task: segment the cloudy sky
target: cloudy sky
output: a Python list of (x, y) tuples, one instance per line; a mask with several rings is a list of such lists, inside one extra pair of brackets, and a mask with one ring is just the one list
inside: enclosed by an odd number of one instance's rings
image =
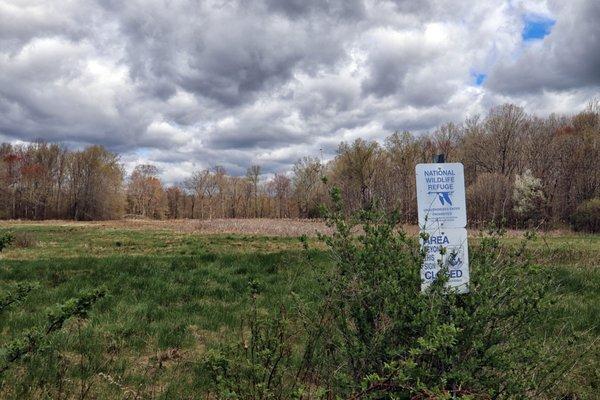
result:
[(76, 148), (99, 143), (120, 154), (127, 168), (141, 161), (158, 164), (166, 181), (177, 182), (196, 169), (222, 164), (231, 174), (242, 174), (250, 163), (261, 164), (266, 172), (284, 171), (302, 155), (318, 155), (322, 148), (326, 158), (334, 154), (338, 143), (360, 137), (379, 140), (396, 130), (429, 131), (447, 121), (461, 122), (466, 116), (485, 112), (494, 105), (512, 101), (539, 115), (579, 112), (591, 98), (600, 95), (600, 0), (503, 1), (499, 0), (188, 0), (0, 0), (0, 141), (25, 142), (42, 139)]

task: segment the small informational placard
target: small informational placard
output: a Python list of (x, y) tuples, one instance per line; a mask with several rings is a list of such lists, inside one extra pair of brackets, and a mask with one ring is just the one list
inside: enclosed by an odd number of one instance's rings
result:
[(444, 268), (448, 276), (446, 287), (452, 288), (460, 293), (468, 293), (469, 275), (469, 264), (467, 234), (466, 228), (450, 228), (441, 230), (422, 231), (427, 239), (421, 238), (420, 243), (425, 250), (425, 257), (421, 271), (422, 291), (425, 291), (432, 283), (435, 279), (441, 268)]
[(428, 163), (416, 165), (416, 180), (419, 227), (426, 230), (435, 229), (458, 228), (464, 228), (467, 222), (463, 163)]

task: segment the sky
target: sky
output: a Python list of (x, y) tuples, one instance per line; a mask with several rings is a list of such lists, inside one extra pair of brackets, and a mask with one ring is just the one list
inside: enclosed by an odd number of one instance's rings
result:
[(333, 157), (340, 142), (361, 138), (380, 141), (395, 131), (429, 132), (446, 122), (458, 122), (508, 101), (542, 117), (551, 113), (573, 114), (600, 95), (600, 0), (463, 0), (229, 0), (60, 0), (0, 0), (0, 142), (25, 143), (41, 139), (76, 148), (98, 143), (119, 154), (128, 171), (137, 163), (157, 164), (166, 183), (177, 183), (199, 169), (223, 165), (230, 174), (242, 175), (250, 164), (260, 164), (265, 174), (288, 171), (296, 160), (307, 155)]

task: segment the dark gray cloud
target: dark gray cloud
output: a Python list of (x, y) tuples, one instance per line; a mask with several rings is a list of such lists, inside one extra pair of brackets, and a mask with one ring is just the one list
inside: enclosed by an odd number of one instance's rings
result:
[[(110, 4), (107, 8), (120, 23), (120, 31), (125, 41), (125, 56), (134, 79), (147, 88), (148, 92), (166, 96), (173, 94), (176, 86), (202, 97), (212, 99), (227, 107), (235, 107), (256, 99), (259, 94), (280, 86), (293, 78), (294, 71), (300, 68), (309, 70), (329, 66), (344, 56), (343, 41), (331, 36), (331, 31), (325, 23), (331, 19), (329, 7), (313, 7), (308, 3), (303, 6), (314, 11), (301, 20), (287, 18), (283, 15), (266, 13), (269, 9), (256, 3), (242, 2), (224, 2), (217, 7), (194, 2), (184, 3), (159, 2), (141, 17), (139, 11), (146, 3), (127, 2), (120, 5)], [(341, 5), (330, 5), (333, 10), (345, 8)], [(285, 7), (286, 3), (282, 2), (280, 6)]]
[(271, 149), (283, 146), (305, 142), (309, 139), (308, 137), (294, 132), (283, 126), (273, 127), (262, 124), (257, 126), (241, 126), (230, 129), (226, 129), (220, 130), (210, 137), (207, 143), (211, 148), (218, 149), (224, 149), (233, 148), (245, 150), (248, 149)]
[[(598, 92), (600, 64), (599, 30), (600, 4), (593, 0), (558, 1), (430, 0), (420, 2), (399, 0), (203, 0), (82, 0), (67, 2), (27, 0), (0, 3), (0, 139), (12, 141), (49, 140), (76, 146), (98, 143), (120, 152), (128, 169), (138, 162), (156, 162), (162, 169), (165, 179), (172, 181), (186, 178), (194, 169), (223, 164), (231, 173), (243, 174), (248, 164), (260, 163), (266, 172), (283, 171), (303, 155), (333, 155), (340, 141), (350, 141), (359, 137), (380, 140), (395, 130), (429, 131), (445, 121), (456, 121), (502, 102), (513, 101), (539, 112), (572, 112)], [(524, 15), (540, 15), (557, 21), (549, 36), (541, 40), (524, 42), (521, 36)], [(474, 72), (488, 76), (482, 87), (473, 81)]]
[(325, 14), (332, 17), (340, 19), (357, 19), (365, 17), (365, 7), (362, 0), (267, 0), (266, 4), (269, 10), (282, 13), (289, 17), (294, 18), (304, 17), (309, 14)]

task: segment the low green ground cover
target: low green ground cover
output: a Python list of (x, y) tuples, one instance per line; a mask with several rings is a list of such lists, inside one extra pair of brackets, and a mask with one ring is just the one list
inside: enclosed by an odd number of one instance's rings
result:
[[(101, 286), (108, 290), (85, 321), (74, 320), (54, 336), (38, 355), (23, 360), (5, 373), (0, 384), (0, 398), (196, 398), (202, 393), (199, 359), (213, 344), (236, 340), (243, 330), (239, 325), (251, 299), (250, 280), (259, 282), (262, 289), (257, 301), (261, 312), (272, 313), (282, 305), (293, 309), (297, 296), (310, 304), (318, 293), (319, 278), (330, 266), (329, 254), (313, 239), (309, 240), (312, 250), (306, 255), (298, 238), (224, 235), (201, 235), (155, 230), (127, 230), (96, 227), (24, 225), (9, 228), (14, 234), (27, 234), (34, 238), (24, 247), (11, 246), (0, 255), (0, 291), (20, 282), (35, 282), (39, 285), (21, 305), (0, 314), (0, 345), (7, 343), (22, 331), (42, 322), (46, 307), (63, 301), (84, 290)], [(600, 391), (600, 344), (596, 341), (600, 334), (600, 265), (597, 254), (600, 250), (600, 235), (573, 235), (542, 237), (533, 242), (532, 255), (536, 262), (551, 270), (558, 283), (554, 296), (556, 301), (541, 325), (533, 327), (532, 333), (542, 342), (546, 337), (560, 335), (564, 346), (556, 351), (574, 359), (582, 353), (581, 343), (587, 341), (589, 345), (584, 356), (567, 371), (569, 378), (563, 392), (578, 398), (594, 399)], [(508, 251), (519, 239), (504, 238)]]

